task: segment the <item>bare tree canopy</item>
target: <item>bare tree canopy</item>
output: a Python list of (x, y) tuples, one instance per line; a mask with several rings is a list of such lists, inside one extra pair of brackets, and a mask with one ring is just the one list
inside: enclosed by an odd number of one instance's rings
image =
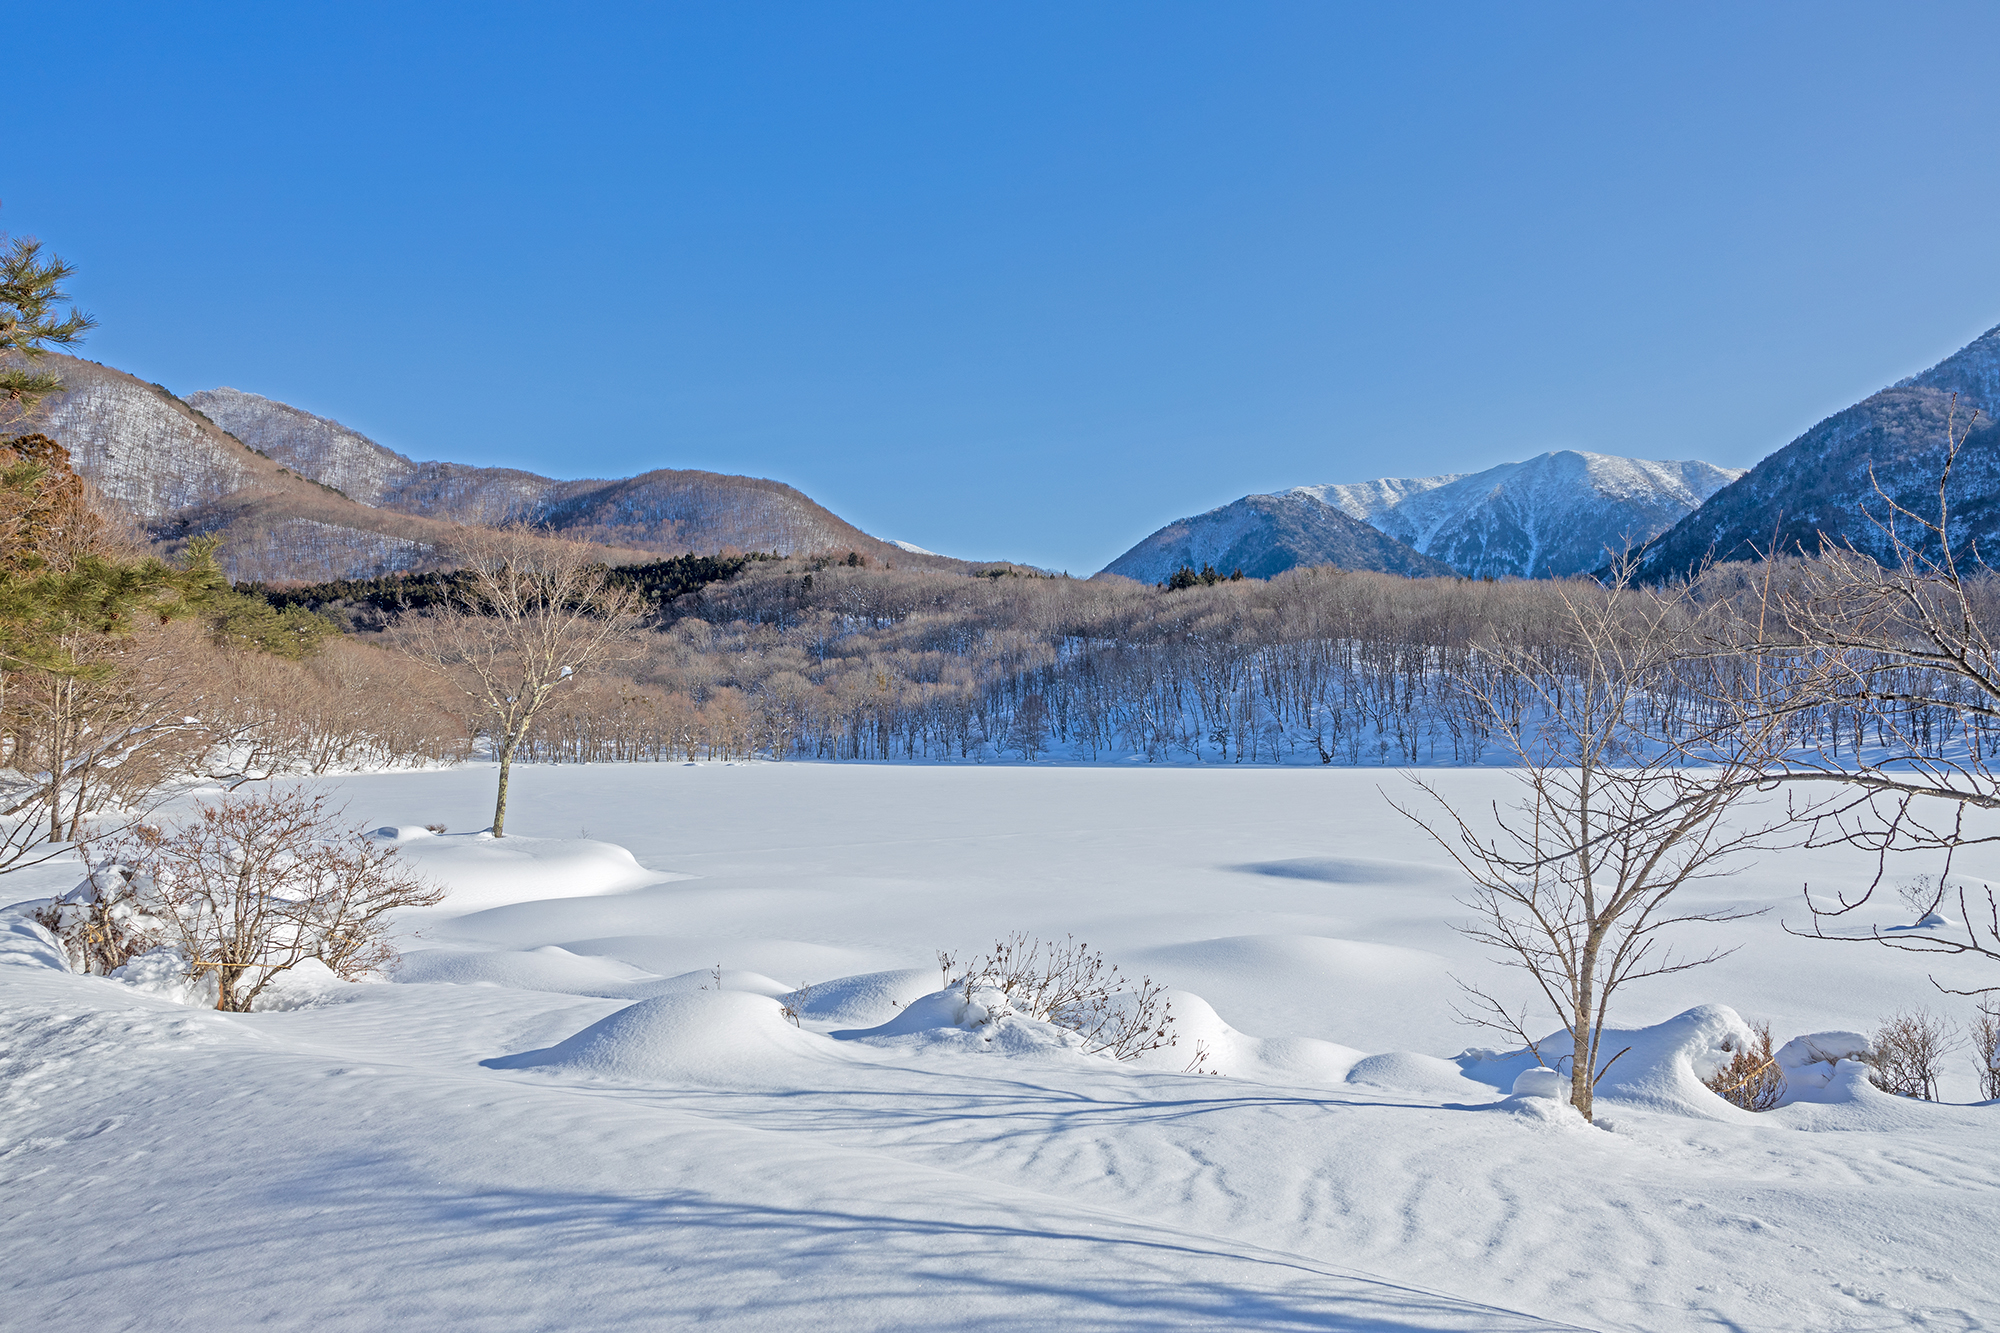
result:
[[(1978, 955), (2000, 963), (2000, 897), (1951, 878), (1953, 856), (1963, 848), (2000, 842), (1990, 812), (2000, 812), (2000, 777), (1992, 768), (1996, 724), (2000, 724), (2000, 648), (1988, 627), (2000, 613), (2000, 583), (1952, 508), (1952, 475), (1979, 415), (1961, 416), (1954, 401), (1946, 417), (1947, 444), (1933, 512), (1917, 512), (1876, 482), (1870, 518), (1882, 559), (1824, 537), (1814, 559), (1765, 567), (1754, 620), (1722, 647), (1755, 662), (1754, 686), (1716, 695), (1745, 729), (1783, 725), (1806, 713), (1836, 719), (1831, 730), (1762, 761), (1773, 776), (1792, 784), (1831, 784), (1848, 795), (1815, 808), (1806, 845), (1859, 847), (1875, 855), (1876, 874), (1860, 892), (1805, 897), (1813, 918), (1809, 933), (1830, 940), (1866, 940), (1918, 953)], [(1957, 920), (1922, 932), (1843, 929), (1844, 921), (1872, 901), (1894, 862), (1915, 854), (1939, 861), (1939, 901), (1958, 908)]]
[[(1627, 983), (1697, 967), (1729, 951), (1687, 956), (1674, 953), (1663, 934), (1679, 926), (1737, 920), (1749, 912), (1680, 909), (1674, 898), (1687, 884), (1731, 873), (1748, 853), (1768, 845), (1786, 822), (1724, 821), (1759, 785), (1754, 746), (1717, 766), (1689, 766), (1681, 747), (1700, 745), (1689, 735), (1670, 745), (1646, 724), (1650, 703), (1696, 637), (1680, 602), (1655, 596), (1578, 589), (1566, 598), (1569, 639), (1566, 670), (1553, 674), (1531, 654), (1499, 644), (1488, 650), (1505, 668), (1496, 678), (1468, 678), (1464, 686), (1481, 702), (1517, 768), (1522, 798), (1481, 821), (1451, 807), (1435, 786), (1416, 780), (1442, 818), (1397, 806), (1445, 851), (1473, 883), (1465, 904), (1475, 916), (1461, 933), (1493, 950), (1499, 963), (1526, 972), (1569, 1036), (1570, 1103), (1589, 1120), (1596, 1083), (1618, 1054), (1600, 1050), (1612, 1000)], [(1470, 999), (1465, 1020), (1503, 1031), (1542, 1056), (1525, 1009), (1511, 1008), (1490, 990), (1461, 982)]]
[(511, 763), (532, 722), (558, 689), (594, 668), (623, 656), (638, 621), (636, 593), (629, 587), (614, 586), (591, 544), (550, 539), (518, 525), (496, 530), (467, 529), (457, 550), (471, 583), (459, 600), (424, 615), (405, 618), (399, 640), (410, 657), (453, 682), (467, 699), (491, 743), (499, 771), (492, 835), (503, 837)]

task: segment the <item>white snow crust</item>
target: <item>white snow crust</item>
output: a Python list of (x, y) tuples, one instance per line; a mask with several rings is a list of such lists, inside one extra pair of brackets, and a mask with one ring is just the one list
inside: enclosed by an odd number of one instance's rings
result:
[[(1862, 881), (1873, 867), (1837, 851), (1792, 852), (1696, 890), (1702, 906), (1773, 909), (1688, 944), (1743, 943), (1721, 964), (1636, 986), (1614, 1011), (1594, 1127), (1566, 1104), (1562, 1075), (1453, 1022), (1454, 974), (1525, 1000), (1521, 982), (1454, 933), (1463, 885), (1383, 804), (1380, 771), (758, 765), (516, 766), (509, 839), (424, 832), (426, 821), (476, 828), (491, 808), (491, 766), (344, 777), (337, 794), (453, 890), (441, 908), (409, 915), (393, 985), (305, 976), (267, 1013), (219, 1015), (175, 983), (177, 961), (151, 954), (110, 979), (75, 975), (21, 909), (0, 910), (0, 1237), (9, 1328), (604, 1329), (1979, 1329), (1993, 1326), (2000, 1281), (2000, 1105), (1972, 1105), (1968, 1071), (1955, 1070), (1936, 1106), (1882, 1094), (1852, 1056), (1883, 1016), (1983, 976), (1975, 967), (1793, 937), (1799, 889)], [(1003, 996), (945, 986), (934, 950), (970, 956), (1010, 929), (1086, 939), (1125, 969), (1170, 985), (1181, 1045), (1128, 1064), (1084, 1053), (1072, 1033), (1007, 1012)], [(1701, 1086), (1753, 1021), (1771, 1022), (1792, 1094), (1779, 1110), (1751, 1115)], [(1509, 792), (1506, 772), (1429, 770), (1467, 808)], [(75, 865), (11, 876), (16, 899), (66, 891)], [(1185, 1072), (1196, 1041), (1221, 1077)]]

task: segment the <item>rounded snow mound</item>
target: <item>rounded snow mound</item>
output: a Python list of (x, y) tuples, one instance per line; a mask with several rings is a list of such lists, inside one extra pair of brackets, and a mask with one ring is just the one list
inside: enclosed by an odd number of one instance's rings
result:
[(1396, 1051), (1373, 1055), (1357, 1060), (1345, 1075), (1345, 1081), (1352, 1084), (1448, 1100), (1491, 1097), (1486, 1086), (1467, 1078), (1455, 1062), (1438, 1057), (1405, 1051)]
[(911, 997), (921, 997), (939, 976), (933, 968), (910, 968), (862, 974), (814, 984), (805, 991), (802, 1003), (804, 1015), (812, 1021), (850, 1028), (868, 1028), (895, 1018)]
[(1343, 1080), (1364, 1054), (1358, 1050), (1313, 1037), (1258, 1037), (1233, 1029), (1201, 995), (1177, 989), (1166, 992), (1173, 1005), (1175, 1046), (1141, 1057), (1134, 1063), (1143, 1068), (1263, 1079), (1277, 1082), (1334, 1083)]
[(487, 832), (437, 835), (422, 827), (394, 826), (376, 829), (371, 836), (398, 847), (400, 861), (447, 889), (445, 910), (472, 911), (520, 902), (608, 894), (683, 877), (642, 867), (625, 847), (590, 839), (550, 839), (512, 835), (497, 839)]
[(552, 1047), (484, 1061), (483, 1066), (498, 1069), (547, 1068), (599, 1077), (711, 1086), (795, 1086), (800, 1078), (800, 1064), (839, 1058), (827, 1039), (792, 1027), (782, 1016), (777, 1000), (738, 991), (698, 991), (648, 998), (612, 1014)]
[[(1600, 1105), (1621, 1104), (1669, 1114), (1718, 1119), (1748, 1116), (1709, 1090), (1703, 1082), (1729, 1063), (1732, 1051), (1755, 1043), (1755, 1033), (1734, 1010), (1722, 1005), (1702, 1005), (1655, 1025), (1634, 1029), (1607, 1028), (1601, 1034), (1598, 1063), (1599, 1079), (1593, 1100)], [(1467, 1079), (1518, 1094), (1517, 1080), (1541, 1064), (1529, 1050), (1505, 1051), (1467, 1051), (1455, 1060)], [(1558, 1079), (1567, 1081), (1568, 1034), (1558, 1031), (1539, 1043), (1543, 1060), (1555, 1065)]]
[(1542, 1066), (1521, 1072), (1512, 1083), (1512, 1095), (1516, 1097), (1534, 1097), (1563, 1100), (1569, 1096), (1570, 1084), (1556, 1071)]
[[(877, 1027), (832, 1032), (832, 1037), (907, 1051), (997, 1053), (1011, 1056), (1114, 1061), (1108, 1052), (1093, 1050), (1083, 1036), (1060, 1025), (1024, 1017), (1013, 1010), (1005, 994), (998, 989), (975, 987), (969, 997), (962, 986), (921, 995)], [(1259, 1038), (1233, 1030), (1200, 995), (1170, 989), (1162, 997), (1172, 1004), (1172, 1043), (1114, 1063), (1136, 1072), (1238, 1075), (1287, 1082), (1333, 1083), (1343, 1078), (1363, 1053), (1311, 1037)], [(916, 971), (878, 976), (922, 975)]]
[(656, 979), (651, 974), (612, 958), (575, 954), (554, 944), (531, 950), (472, 950), (449, 948), (429, 948), (402, 954), (393, 977), (398, 983), (501, 987), (511, 989), (585, 995), (616, 995), (632, 984)]

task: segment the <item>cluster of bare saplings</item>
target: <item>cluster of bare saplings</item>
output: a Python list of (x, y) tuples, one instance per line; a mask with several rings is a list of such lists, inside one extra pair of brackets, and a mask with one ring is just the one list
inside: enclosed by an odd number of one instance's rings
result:
[(165, 625), (143, 625), (128, 635), (80, 646), (80, 655), (94, 672), (12, 672), (0, 718), (0, 763), (16, 778), (7, 816), (36, 808), (44, 820), (41, 832), (59, 842), (78, 837), (90, 812), (141, 805), (150, 794), (183, 778), (232, 784), (271, 777), (458, 760), (469, 755), (474, 739), (433, 680), (417, 666), (370, 645), (334, 638), (305, 660), (290, 660), (217, 642), (208, 625), (183, 620)]

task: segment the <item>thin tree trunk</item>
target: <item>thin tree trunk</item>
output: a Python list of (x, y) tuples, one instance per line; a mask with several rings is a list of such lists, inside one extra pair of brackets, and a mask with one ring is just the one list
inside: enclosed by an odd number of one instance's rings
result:
[(1596, 1011), (1595, 976), (1600, 940), (1598, 932), (1593, 928), (1582, 950), (1577, 1001), (1571, 1020), (1573, 1042), (1570, 1102), (1588, 1123), (1593, 1120), (1594, 1061), (1592, 1052)]
[(59, 679), (54, 682), (52, 697), (49, 762), (50, 766), (49, 798), (50, 802), (50, 842), (62, 842), (62, 800), (64, 772), (68, 753), (70, 693), (72, 682)]
[(499, 773), (495, 812), (491, 831), (495, 838), (503, 837), (511, 763), (515, 742), (510, 738), (501, 748), (499, 756)]

